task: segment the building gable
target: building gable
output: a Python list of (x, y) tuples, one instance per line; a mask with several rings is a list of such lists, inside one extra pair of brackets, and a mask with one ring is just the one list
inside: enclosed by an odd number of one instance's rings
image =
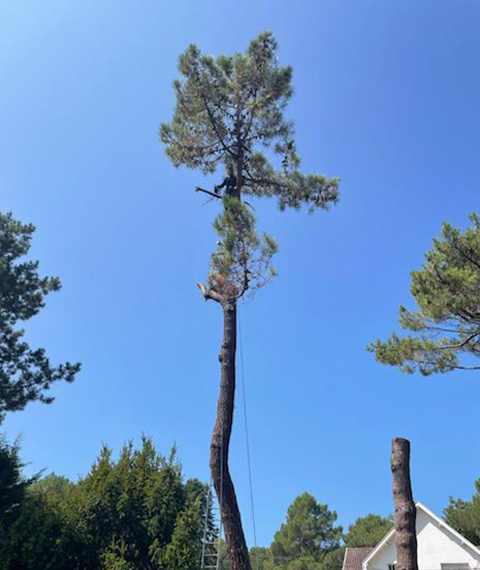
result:
[[(480, 569), (480, 550), (425, 507), (421, 503), (417, 503), (417, 514), (416, 525), (418, 549), (418, 564), (420, 570), (463, 570), (475, 568)], [(396, 549), (394, 537), (394, 530), (392, 529), (364, 560), (362, 564), (363, 570), (387, 570), (392, 569), (396, 561)]]

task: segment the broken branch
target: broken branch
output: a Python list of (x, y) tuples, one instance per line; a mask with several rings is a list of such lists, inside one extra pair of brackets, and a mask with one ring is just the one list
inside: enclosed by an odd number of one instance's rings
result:
[(202, 188), (197, 186), (195, 189), (195, 192), (202, 192), (207, 194), (213, 197), (221, 199), (222, 198), (221, 195), (215, 193)]
[(210, 299), (215, 301), (221, 303), (222, 299), (221, 295), (220, 295), (215, 291), (212, 289), (207, 289), (203, 283), (197, 282), (197, 286), (200, 290), (205, 300), (206, 300)]

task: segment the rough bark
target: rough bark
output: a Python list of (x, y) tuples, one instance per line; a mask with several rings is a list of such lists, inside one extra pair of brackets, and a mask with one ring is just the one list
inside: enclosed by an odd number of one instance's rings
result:
[(222, 303), (224, 315), (224, 336), (219, 357), (221, 369), (220, 392), (217, 407), (217, 414), (212, 436), (210, 451), (210, 466), (213, 482), (219, 502), (230, 566), (230, 570), (252, 570), (242, 525), (241, 517), (232, 480), (230, 475), (228, 462), (229, 448), (233, 419), (236, 376), (235, 363), (237, 328), (237, 313), (236, 300), (227, 300)]
[(416, 524), (416, 509), (412, 493), (410, 473), (410, 441), (400, 438), (393, 438), (392, 445), (391, 466), (393, 482), (393, 494), (395, 506), (394, 524), (397, 555), (396, 570), (418, 570), (417, 551)]

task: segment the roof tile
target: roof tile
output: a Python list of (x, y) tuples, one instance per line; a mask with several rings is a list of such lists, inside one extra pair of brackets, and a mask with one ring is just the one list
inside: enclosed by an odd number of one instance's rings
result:
[(356, 548), (347, 548), (345, 553), (342, 570), (362, 570), (362, 563), (365, 558), (373, 551), (373, 547), (358, 547)]

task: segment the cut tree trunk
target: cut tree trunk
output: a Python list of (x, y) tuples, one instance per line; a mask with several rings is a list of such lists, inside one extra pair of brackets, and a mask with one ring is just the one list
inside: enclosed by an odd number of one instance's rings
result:
[(417, 553), (416, 522), (416, 509), (412, 493), (410, 473), (410, 441), (400, 438), (393, 438), (392, 445), (391, 466), (393, 481), (393, 494), (395, 506), (394, 524), (397, 555), (395, 570), (418, 570)]
[(230, 563), (230, 570), (252, 570), (245, 538), (243, 531), (241, 517), (232, 480), (230, 475), (228, 461), (230, 439), (232, 430), (236, 376), (235, 362), (237, 329), (237, 313), (236, 300), (222, 302), (224, 317), (224, 336), (219, 357), (221, 368), (220, 390), (217, 407), (217, 414), (212, 436), (210, 451), (210, 466), (213, 482), (219, 502), (228, 556)]

